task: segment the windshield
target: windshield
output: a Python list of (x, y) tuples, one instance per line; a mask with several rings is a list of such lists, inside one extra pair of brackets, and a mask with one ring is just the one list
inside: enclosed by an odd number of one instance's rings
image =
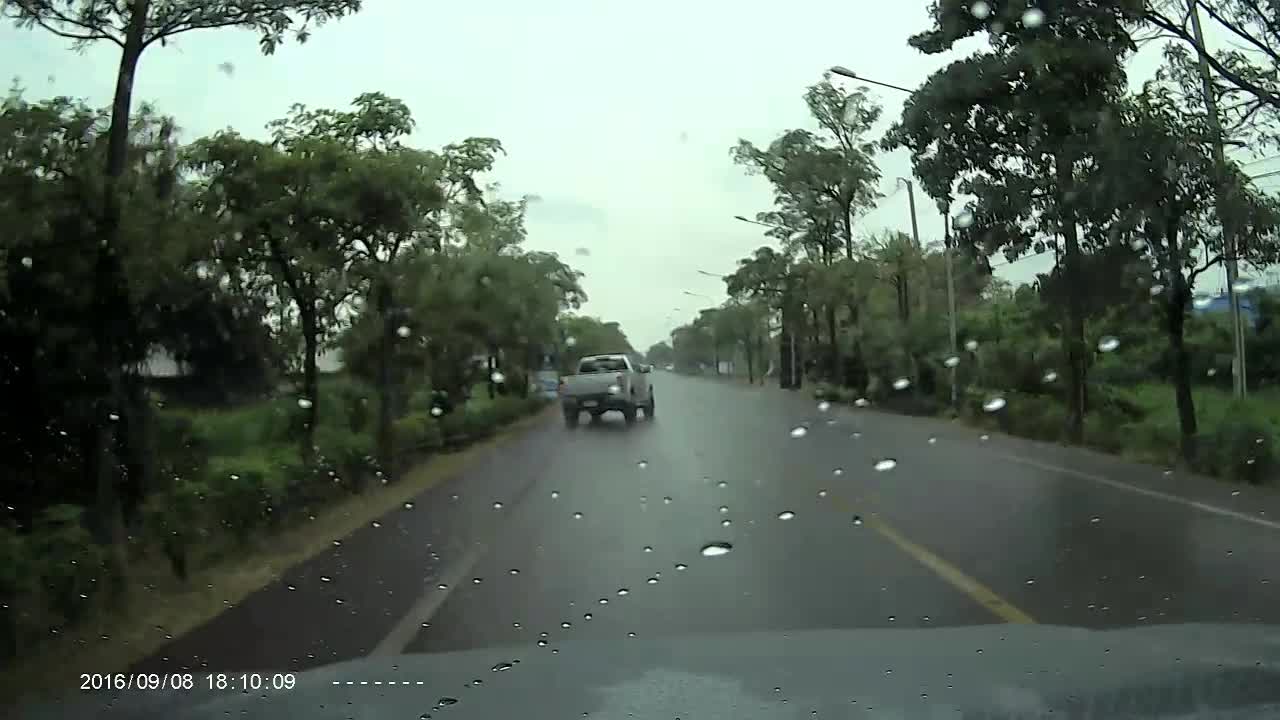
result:
[(592, 359), (586, 359), (581, 362), (578, 368), (579, 374), (618, 372), (622, 372), (628, 369), (625, 359), (621, 358), (596, 358)]
[[(129, 705), (129, 683), (185, 682), (249, 697), (292, 692), (304, 672), (322, 667), (373, 683), (344, 662), (519, 647), (415, 708), (414, 718), (501, 688), (519, 670), (594, 646), (622, 655), (633, 644), (733, 636), (759, 643), (791, 633), (911, 632), (1012, 662), (1011, 687), (1058, 678), (1053, 644), (981, 642), (951, 629), (988, 626), (1009, 639), (1038, 624), (1099, 631), (1169, 625), (1280, 623), (1280, 37), (1277, 4), (1219, 0), (950, 0), (776, 4), (350, 0), (15, 0), (0, 3), (0, 62), (11, 78), (0, 112), (0, 699), (67, 689)], [(906, 660), (847, 692), (851, 701), (899, 683), (941, 705), (960, 670)], [(780, 667), (778, 681), (745, 689), (776, 712), (840, 714), (803, 704)], [(753, 663), (753, 652), (708, 640), (707, 657)], [(1210, 633), (1192, 662), (1233, 655)], [(873, 652), (894, 644), (875, 635), (841, 644)], [(1110, 665), (1105, 638), (1086, 666)]]

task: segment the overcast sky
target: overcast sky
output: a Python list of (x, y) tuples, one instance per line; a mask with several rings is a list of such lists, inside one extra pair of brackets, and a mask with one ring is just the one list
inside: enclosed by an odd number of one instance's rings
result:
[[(704, 307), (724, 299), (723, 283), (697, 271), (723, 274), (764, 241), (759, 228), (732, 219), (771, 208), (768, 183), (732, 163), (728, 149), (741, 137), (763, 145), (788, 128), (810, 125), (801, 94), (835, 63), (879, 80), (912, 88), (956, 56), (923, 56), (905, 44), (908, 36), (927, 27), (924, 0), (872, 3), (814, 0), (749, 4), (724, 0), (651, 0), (640, 5), (599, 0), (499, 0), (441, 3), (418, 0), (366, 0), (362, 13), (322, 28), (306, 45), (289, 44), (272, 56), (260, 55), (254, 34), (236, 29), (183, 35), (174, 46), (150, 48), (139, 69), (135, 98), (176, 117), (187, 140), (230, 126), (248, 135), (265, 136), (263, 124), (286, 113), (293, 102), (315, 107), (345, 107), (359, 92), (380, 91), (407, 102), (418, 124), (413, 143), (431, 149), (470, 136), (496, 136), (508, 151), (492, 174), (507, 196), (535, 194), (542, 199), (530, 209), (528, 248), (554, 251), (586, 274), (587, 313), (618, 321), (640, 351)], [(65, 94), (108, 105), (118, 56), (111, 44), (76, 55), (61, 38), (0, 26), (0, 67), (20, 78), (30, 100)], [(905, 191), (894, 192), (895, 177), (910, 177), (909, 158), (902, 151), (878, 157), (885, 199), (861, 223), (860, 232), (911, 228)], [(919, 192), (917, 202), (922, 242), (941, 239), (942, 217)], [(901, 113), (902, 93), (872, 88), (885, 111), (877, 136)], [(999, 271), (1014, 282), (1046, 270), (1052, 259), (1032, 258)], [(1148, 56), (1131, 69), (1135, 77), (1146, 77), (1156, 65)]]

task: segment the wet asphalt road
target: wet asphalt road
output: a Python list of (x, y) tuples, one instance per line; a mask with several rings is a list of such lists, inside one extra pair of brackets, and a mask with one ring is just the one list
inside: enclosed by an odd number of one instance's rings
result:
[[(1280, 622), (1280, 504), (1275, 496), (1147, 468), (1087, 452), (980, 433), (946, 422), (834, 407), (825, 412), (806, 394), (657, 373), (658, 418), (627, 428), (616, 414), (569, 431), (555, 412), (452, 479), (284, 577), (137, 666), (138, 670), (304, 668), (360, 656), (555, 642), (571, 636), (605, 639), (721, 631), (919, 627), (1028, 622), (1103, 628), (1174, 622)], [(704, 557), (699, 550), (709, 542), (733, 545), (723, 557)]]

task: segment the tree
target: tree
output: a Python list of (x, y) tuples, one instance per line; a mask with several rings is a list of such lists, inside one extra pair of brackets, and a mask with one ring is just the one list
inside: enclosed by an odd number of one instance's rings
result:
[[(135, 0), (125, 3), (90, 0), (11, 0), (0, 7), (0, 11), (23, 28), (37, 27), (74, 42), (78, 47), (103, 40), (117, 45), (121, 50), (107, 132), (101, 202), (92, 206), (98, 240), (91, 286), (97, 312), (90, 325), (94, 330), (91, 347), (96, 354), (95, 371), (101, 376), (94, 414), (103, 419), (124, 408), (139, 418), (150, 412), (136, 373), (130, 378), (122, 371), (128, 344), (137, 343), (137, 309), (130, 301), (129, 279), (122, 264), (120, 241), (123, 183), (128, 164), (129, 127), (134, 79), (143, 52), (154, 43), (164, 44), (178, 35), (195, 30), (237, 26), (259, 32), (262, 51), (271, 54), (291, 29), (300, 43), (307, 39), (311, 27), (359, 10), (361, 0), (227, 0), (212, 6), (202, 0)], [(96, 436), (87, 444), (94, 459), (86, 468), (97, 484), (103, 539), (111, 545), (115, 577), (123, 577), (125, 566), (124, 544), (126, 536), (122, 520), (113, 447), (129, 446), (129, 438), (117, 438), (117, 424), (100, 422)], [(148, 445), (147, 438), (133, 438), (133, 445)]]
[(794, 270), (792, 257), (766, 246), (757, 249), (754, 254), (738, 261), (738, 269), (725, 277), (726, 289), (731, 298), (757, 299), (771, 312), (778, 312), (781, 317), (779, 380), (782, 388), (799, 389), (800, 368), (804, 355), (795, 336), (803, 331), (803, 278)]
[[(1082, 228), (1082, 211), (1099, 191), (1081, 182), (1080, 169), (1088, 165), (1100, 118), (1125, 91), (1124, 59), (1135, 47), (1126, 25), (1132, 18), (1121, 8), (1081, 0), (1059, 3), (1051, 13), (1014, 4), (992, 6), (979, 18), (966, 0), (939, 0), (931, 9), (932, 28), (911, 38), (911, 46), (931, 55), (947, 51), (964, 39), (984, 32), (992, 39), (992, 49), (975, 53), (933, 74), (905, 105), (902, 117), (886, 137), (886, 145), (910, 149), (915, 173), (930, 196), (949, 206), (955, 189), (981, 198), (978, 209), (962, 215), (958, 240), (979, 245), (987, 254), (1001, 249), (1011, 259), (1031, 248), (1041, 250), (1062, 240), (1062, 267), (1068, 287), (1080, 287), (1080, 261), (1091, 235), (1089, 227)], [(1072, 292), (1065, 303), (1063, 343), (1067, 366), (1067, 429), (1072, 441), (1083, 440), (1087, 355), (1080, 293)]]
[(675, 358), (674, 351), (669, 343), (665, 341), (661, 341), (650, 346), (645, 353), (647, 362), (654, 365), (663, 365), (672, 364)]

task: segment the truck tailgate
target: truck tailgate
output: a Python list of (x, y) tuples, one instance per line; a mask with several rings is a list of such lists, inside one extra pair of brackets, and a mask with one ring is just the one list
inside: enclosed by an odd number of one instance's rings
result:
[(608, 393), (610, 387), (618, 384), (617, 375), (613, 373), (591, 373), (593, 374), (572, 375), (565, 378), (565, 384), (564, 395), (569, 396), (601, 395)]

